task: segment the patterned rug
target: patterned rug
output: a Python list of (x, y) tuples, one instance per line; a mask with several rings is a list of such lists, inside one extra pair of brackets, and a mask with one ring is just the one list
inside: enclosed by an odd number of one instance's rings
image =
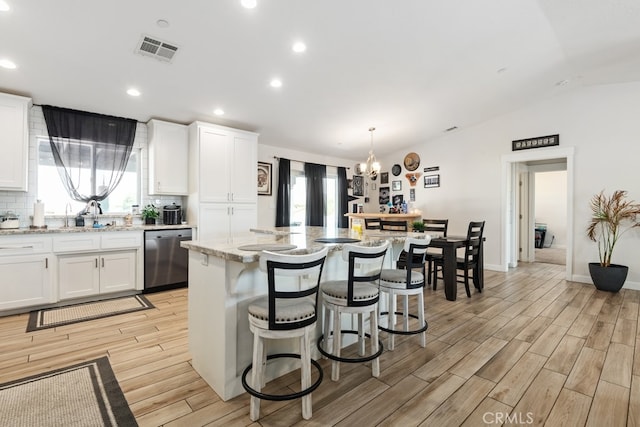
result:
[(88, 303), (79, 304), (56, 308), (38, 310), (30, 312), (30, 314), (26, 332), (28, 332), (65, 325), (127, 313), (154, 308), (154, 306), (142, 295), (130, 296)]
[(0, 385), (0, 426), (24, 427), (66, 426), (138, 426), (112, 370), (107, 357), (100, 358)]

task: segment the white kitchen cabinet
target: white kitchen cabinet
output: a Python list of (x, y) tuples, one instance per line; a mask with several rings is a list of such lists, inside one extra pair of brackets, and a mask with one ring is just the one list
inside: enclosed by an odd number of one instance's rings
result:
[(136, 251), (123, 251), (119, 252), (109, 252), (75, 255), (67, 255), (58, 257), (59, 285), (59, 298), (63, 300), (121, 291), (132, 290), (136, 289)]
[(29, 132), (28, 117), (32, 99), (18, 96), (0, 93), (0, 153), (0, 190), (27, 191), (28, 161)]
[(56, 296), (53, 287), (54, 272), (53, 257), (51, 253), (51, 239), (46, 237), (20, 236), (3, 237), (0, 240), (0, 311), (45, 304), (55, 302)]
[(149, 165), (148, 170), (149, 194), (156, 195), (188, 195), (188, 126), (157, 120), (151, 120), (147, 123), (148, 135), (148, 153)]
[(214, 239), (222, 239), (231, 236), (236, 236), (249, 233), (251, 228), (256, 228), (257, 208), (255, 204), (208, 203), (207, 203), (202, 203), (199, 210), (199, 224), (198, 228), (199, 236), (207, 236), (198, 238), (201, 240)]
[(189, 196), (187, 206), (187, 217), (192, 224), (198, 227), (199, 240), (228, 237), (257, 226), (257, 141), (258, 135), (254, 133), (195, 121), (189, 128)]

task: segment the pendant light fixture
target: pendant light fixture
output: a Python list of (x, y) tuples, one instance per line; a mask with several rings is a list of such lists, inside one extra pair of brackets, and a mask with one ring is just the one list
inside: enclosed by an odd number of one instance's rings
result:
[(375, 178), (380, 171), (381, 167), (374, 154), (373, 149), (373, 132), (375, 131), (375, 127), (372, 127), (368, 129), (371, 134), (371, 145), (368, 157), (365, 163), (361, 163), (360, 166), (361, 173), (371, 178)]

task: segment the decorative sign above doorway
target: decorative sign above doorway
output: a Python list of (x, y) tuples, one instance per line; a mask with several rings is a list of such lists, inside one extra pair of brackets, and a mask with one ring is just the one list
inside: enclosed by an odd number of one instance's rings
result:
[(512, 151), (516, 151), (528, 149), (538, 148), (552, 146), (559, 146), (559, 134), (551, 135), (533, 138), (512, 141)]

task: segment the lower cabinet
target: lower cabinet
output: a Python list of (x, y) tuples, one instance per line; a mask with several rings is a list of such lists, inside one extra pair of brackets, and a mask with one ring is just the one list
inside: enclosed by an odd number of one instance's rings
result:
[(78, 255), (67, 255), (58, 257), (58, 267), (59, 299), (62, 300), (113, 292), (132, 290), (136, 289), (136, 272), (137, 250), (125, 251), (93, 253)]
[(53, 270), (50, 265), (50, 257), (45, 254), (36, 254), (32, 255), (10, 256), (0, 256), (0, 311), (55, 302), (55, 296), (52, 290), (53, 276)]

